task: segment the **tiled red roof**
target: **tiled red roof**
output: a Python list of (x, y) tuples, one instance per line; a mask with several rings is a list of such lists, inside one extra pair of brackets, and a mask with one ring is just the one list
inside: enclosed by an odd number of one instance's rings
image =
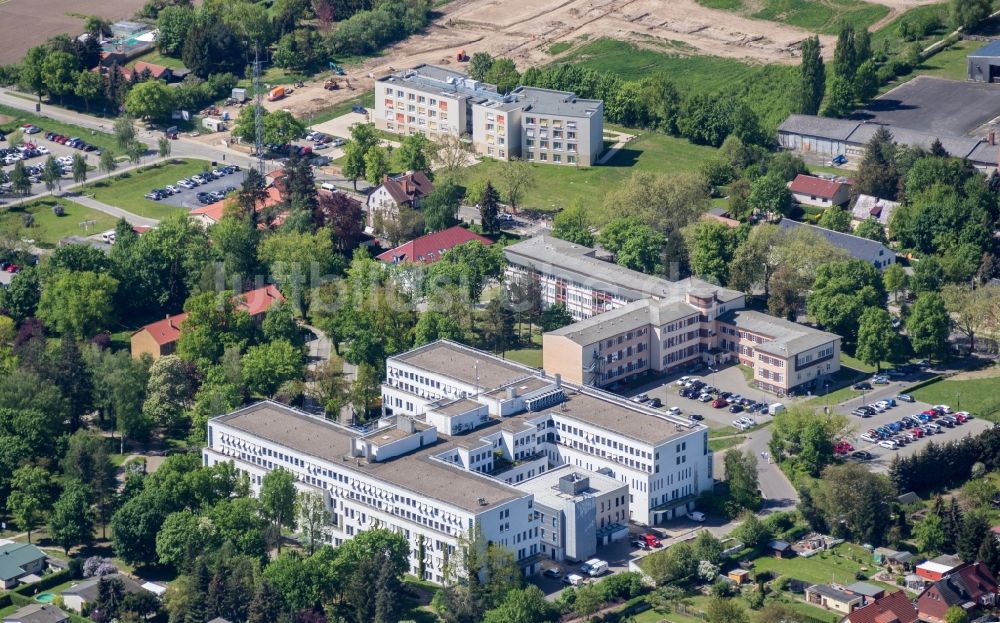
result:
[(136, 61), (133, 68), (134, 72), (138, 74), (143, 73), (145, 69), (149, 69), (152, 77), (159, 79), (166, 73), (170, 71), (167, 67), (142, 61)]
[(847, 618), (850, 623), (916, 623), (918, 619), (918, 614), (916, 609), (904, 592), (900, 590), (878, 599), (868, 605), (853, 611)]
[(284, 302), (285, 298), (280, 292), (276, 286), (272, 285), (267, 286), (238, 295), (239, 301), (237, 308), (245, 310), (252, 316), (264, 313), (276, 302)]
[(187, 317), (188, 313), (183, 313), (172, 316), (168, 315), (165, 319), (151, 323), (139, 329), (136, 333), (144, 331), (148, 332), (157, 344), (161, 346), (177, 341), (180, 335), (180, 328), (182, 323)]
[[(189, 215), (194, 216), (203, 216), (217, 223), (222, 220), (224, 214), (226, 199), (189, 211)], [(272, 185), (266, 189), (267, 193), (262, 203), (258, 206), (257, 211), (261, 211), (275, 205), (281, 201), (280, 191)]]
[(443, 253), (458, 245), (472, 241), (478, 241), (487, 246), (492, 244), (491, 240), (460, 226), (454, 226), (447, 229), (422, 236), (383, 253), (376, 258), (386, 263), (400, 263), (409, 262), (429, 264), (438, 261)]
[(827, 198), (833, 198), (840, 189), (846, 183), (831, 180), (827, 180), (809, 175), (799, 174), (793, 181), (790, 186), (791, 192), (813, 196)]
[[(237, 308), (246, 311), (253, 317), (266, 312), (276, 302), (284, 302), (285, 298), (275, 285), (268, 285), (263, 287), (237, 295)], [(180, 313), (149, 324), (139, 329), (136, 333), (144, 331), (148, 332), (157, 344), (161, 346), (177, 341), (181, 333), (181, 326), (188, 314)]]

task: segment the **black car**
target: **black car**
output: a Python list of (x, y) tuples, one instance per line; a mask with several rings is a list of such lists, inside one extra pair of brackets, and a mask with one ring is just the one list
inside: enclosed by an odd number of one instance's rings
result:
[(649, 406), (655, 408), (660, 408), (662, 405), (662, 401), (658, 398), (653, 398), (646, 404)]
[(727, 400), (733, 395), (731, 392), (720, 392), (718, 396), (719, 398)]
[(738, 413), (743, 411), (744, 409), (742, 405), (738, 403), (733, 403), (735, 404), (730, 405), (729, 410), (730, 413)]
[(852, 385), (852, 389), (860, 391), (869, 391), (873, 389), (872, 383), (867, 382), (863, 382)]
[(705, 420), (703, 416), (699, 414), (689, 414), (689, 419), (695, 421), (700, 421)]
[(873, 455), (866, 451), (853, 451), (850, 456), (855, 459), (862, 461), (867, 461), (872, 459)]

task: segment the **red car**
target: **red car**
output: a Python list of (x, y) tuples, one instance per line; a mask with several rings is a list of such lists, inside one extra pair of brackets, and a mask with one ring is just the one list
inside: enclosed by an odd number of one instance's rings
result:
[(954, 414), (950, 417), (953, 417), (958, 423), (963, 424), (968, 421), (968, 419), (965, 415), (961, 413), (956, 413), (958, 414)]
[(11, 263), (13, 264), (8, 265), (6, 269), (5, 268), (6, 272), (10, 273), (14, 273), (19, 272), (20, 268), (18, 265)]
[(924, 432), (921, 428), (917, 427), (915, 427), (909, 431), (917, 437), (918, 438), (922, 438), (920, 437), (924, 436)]
[(718, 398), (712, 402), (711, 405), (714, 408), (722, 408), (727, 407), (728, 403), (724, 398)]
[(933, 419), (935, 419), (940, 416), (939, 415), (939, 414), (936, 410), (932, 409), (928, 409), (923, 412), (923, 414), (928, 416)]

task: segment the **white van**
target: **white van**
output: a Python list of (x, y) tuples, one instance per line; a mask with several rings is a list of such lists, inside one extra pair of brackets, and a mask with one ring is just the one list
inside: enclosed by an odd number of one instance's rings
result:
[(773, 416), (785, 411), (785, 406), (781, 403), (774, 403), (768, 406), (768, 413)]
[(609, 566), (607, 562), (596, 558), (587, 561), (584, 566), (587, 570), (586, 572), (592, 577), (597, 577), (607, 572)]
[(577, 587), (582, 585), (586, 582), (583, 577), (577, 574), (569, 574), (563, 578), (563, 583), (573, 586)]

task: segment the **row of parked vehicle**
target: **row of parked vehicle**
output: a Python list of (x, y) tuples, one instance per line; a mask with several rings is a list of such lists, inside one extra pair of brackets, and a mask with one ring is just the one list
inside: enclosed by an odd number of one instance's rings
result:
[(894, 450), (927, 436), (940, 433), (943, 427), (950, 428), (961, 425), (973, 418), (968, 412), (959, 412), (953, 413), (948, 405), (936, 405), (921, 413), (907, 416), (883, 426), (871, 429), (860, 436), (861, 440), (876, 444), (881, 447)]
[(30, 142), (26, 142), (16, 147), (0, 148), (0, 157), (5, 165), (11, 165), (20, 161), (42, 156), (50, 153), (48, 149)]
[(312, 148), (317, 150), (326, 148), (328, 146), (338, 147), (344, 145), (346, 141), (341, 138), (331, 136), (318, 131), (312, 131), (304, 136), (305, 140), (314, 142), (314, 147)]
[[(207, 171), (178, 181), (175, 185), (168, 185), (162, 188), (155, 188), (145, 195), (146, 199), (157, 201), (210, 182), (241, 170), (238, 165), (220, 167), (211, 171)], [(228, 193), (236, 191), (236, 187), (230, 186), (223, 191), (203, 192), (197, 194), (197, 198), (201, 204), (207, 204), (222, 200)]]
[(97, 147), (86, 142), (78, 137), (70, 137), (52, 132), (46, 132), (44, 136), (47, 140), (70, 147), (84, 151), (90, 152), (99, 151)]

